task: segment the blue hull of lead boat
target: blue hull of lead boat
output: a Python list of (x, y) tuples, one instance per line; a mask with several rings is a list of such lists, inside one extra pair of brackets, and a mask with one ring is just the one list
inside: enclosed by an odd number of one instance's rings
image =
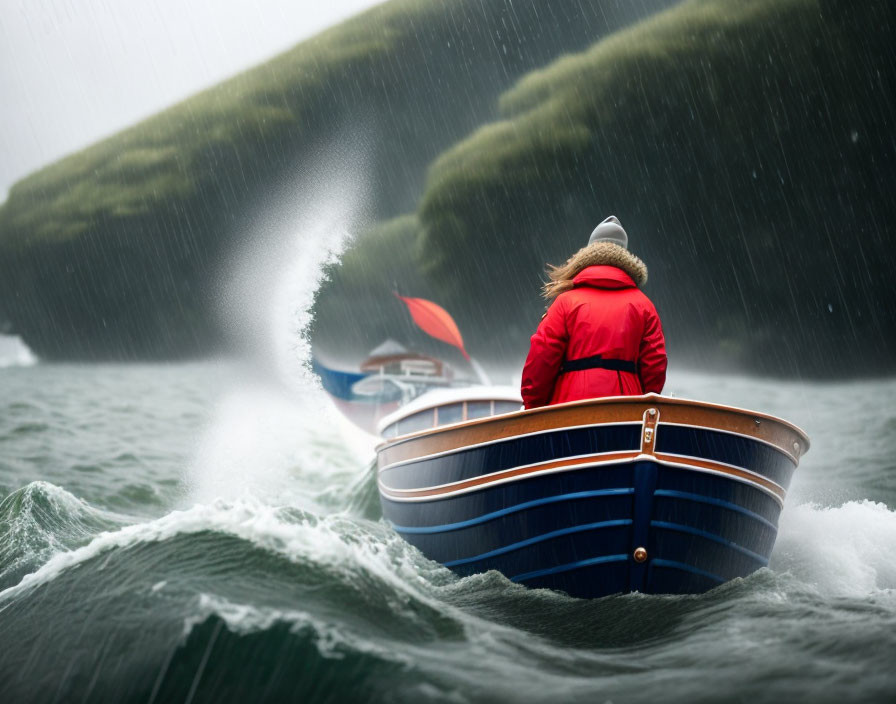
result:
[(659, 594), (699, 593), (766, 566), (773, 547), (784, 496), (800, 457), (808, 448), (808, 439), (798, 428), (772, 417), (731, 408), (650, 395), (625, 399), (602, 399), (515, 413), (397, 438), (378, 448), (380, 494), (384, 515), (402, 537), (427, 555), (463, 576), (496, 569), (516, 583), (563, 591), (575, 597), (596, 597), (631, 591)]

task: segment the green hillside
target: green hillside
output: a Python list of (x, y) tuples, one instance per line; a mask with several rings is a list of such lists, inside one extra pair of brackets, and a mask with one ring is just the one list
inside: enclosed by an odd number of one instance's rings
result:
[(848, 375), (895, 371), (896, 290), (891, 281), (896, 236), (896, 143), (893, 138), (896, 121), (896, 5), (885, 0), (850, 3), (834, 0), (692, 0), (527, 75), (501, 97), (502, 119), (479, 129), (435, 160), (419, 210), (421, 266), (471, 339), (501, 340), (485, 352), (509, 358), (522, 352), (542, 310), (537, 296), (545, 262), (559, 263), (585, 243), (594, 224), (614, 212), (630, 232), (630, 246), (651, 268), (648, 289), (663, 317), (673, 359), (703, 364), (736, 363), (742, 367), (778, 373)]
[(583, 6), (576, 0), (521, 4), (505, 0), (392, 0), (301, 44), (286, 53), (15, 183), (0, 211), (0, 316), (42, 356), (69, 358), (169, 357), (213, 350), (222, 335), (211, 312), (220, 264), (244, 232), (247, 218), (262, 197), (318, 159), (320, 151), (352, 134), (367, 144), (371, 188), (370, 218), (384, 220), (413, 209), (421, 192), (425, 168), (435, 156), (478, 125), (496, 116), (497, 95), (518, 77), (566, 51), (578, 51), (598, 37), (670, 2), (649, 0), (630, 5), (608, 0)]
[(651, 268), (647, 292), (660, 308), (674, 361), (804, 375), (849, 375), (893, 372), (896, 334), (896, 294), (888, 279), (894, 261), (896, 80), (895, 5), (884, 0), (689, 0), (655, 16), (672, 1), (513, 3), (508, 0), (392, 0), (232, 79), (19, 182), (0, 211), (0, 317), (45, 358), (163, 358), (212, 351), (223, 337), (213, 311), (224, 262), (247, 235), (253, 211), (291, 178), (314, 178), (314, 166), (334, 144), (363, 142), (368, 223), (320, 293), (313, 332), (318, 349), (347, 358), (390, 336), (408, 337), (411, 328), (392, 291), (433, 297), (455, 314), (474, 355), (518, 363), (544, 306), (538, 295), (546, 262), (559, 263), (582, 245), (596, 222), (614, 212), (629, 230), (631, 247)]

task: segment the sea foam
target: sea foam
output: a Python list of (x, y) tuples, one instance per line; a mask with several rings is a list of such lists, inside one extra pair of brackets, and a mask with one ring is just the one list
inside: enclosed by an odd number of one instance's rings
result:
[(851, 501), (835, 507), (807, 504), (786, 507), (782, 514), (778, 539), (770, 566), (776, 571), (787, 571), (806, 584), (815, 586), (824, 594), (834, 596), (860, 597), (884, 590), (896, 590), (896, 556), (891, 549), (896, 543), (896, 513), (883, 503), (865, 500)]
[(356, 573), (370, 574), (399, 592), (424, 579), (417, 563), (423, 561), (411, 548), (380, 524), (350, 518), (342, 514), (319, 515), (303, 512), (293, 507), (276, 506), (252, 496), (230, 502), (219, 500), (211, 504), (198, 504), (186, 510), (172, 512), (160, 518), (101, 533), (80, 548), (55, 553), (35, 572), (25, 575), (19, 584), (0, 592), (0, 601), (54, 579), (63, 572), (114, 549), (126, 549), (145, 543), (166, 541), (178, 535), (212, 531), (242, 539), (257, 547), (293, 561), (331, 569), (346, 576)]
[(0, 368), (18, 366), (34, 366), (39, 360), (19, 336), (0, 334)]

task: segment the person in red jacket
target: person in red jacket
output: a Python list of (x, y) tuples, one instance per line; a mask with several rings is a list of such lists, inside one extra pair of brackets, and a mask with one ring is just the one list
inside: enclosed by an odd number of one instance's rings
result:
[(665, 383), (667, 361), (664, 338), (658, 314), (653, 304), (639, 288), (647, 282), (647, 268), (642, 261), (627, 250), (628, 238), (618, 219), (612, 215), (595, 228), (586, 246), (571, 257), (564, 266), (549, 268), (550, 281), (544, 286), (544, 296), (552, 302), (531, 339), (530, 350), (523, 369), (521, 391), (525, 409), (596, 397), (635, 395), (651, 392), (660, 393)]

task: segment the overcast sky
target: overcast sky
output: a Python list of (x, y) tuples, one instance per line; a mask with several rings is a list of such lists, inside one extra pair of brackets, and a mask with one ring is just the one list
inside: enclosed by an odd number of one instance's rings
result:
[(40, 167), (96, 141), (241, 70), (261, 62), (331, 25), (383, 0), (0, 0), (0, 202), (14, 182)]

